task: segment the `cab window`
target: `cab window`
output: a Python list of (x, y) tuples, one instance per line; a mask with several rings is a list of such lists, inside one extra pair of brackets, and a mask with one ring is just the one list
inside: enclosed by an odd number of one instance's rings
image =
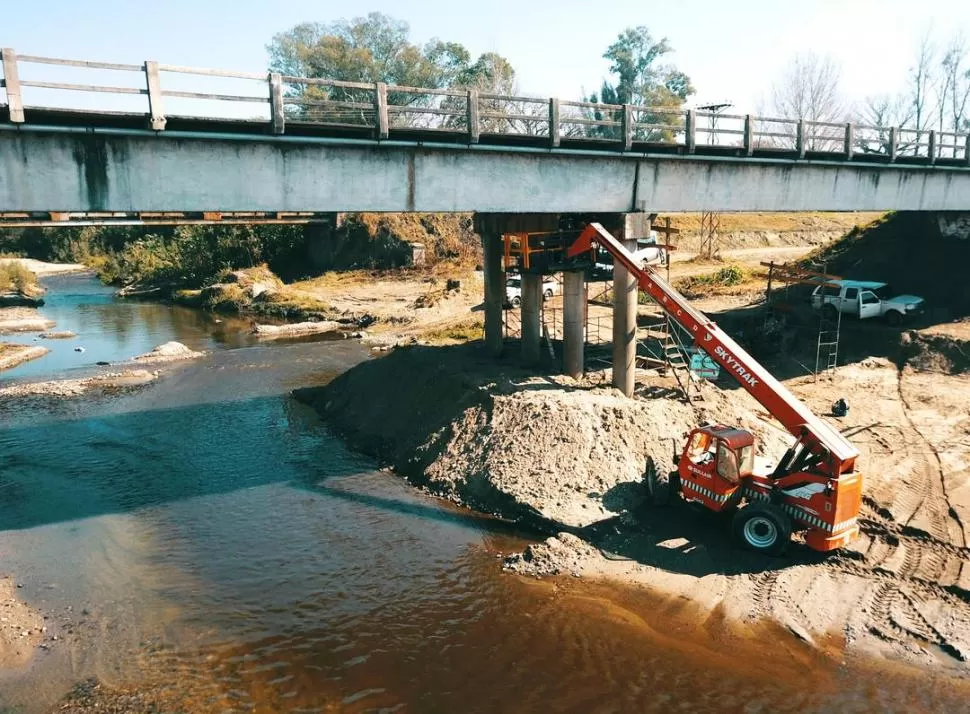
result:
[(847, 288), (845, 294), (845, 301), (855, 301), (858, 296), (858, 288)]
[(736, 483), (740, 479), (737, 454), (722, 441), (718, 441), (717, 466), (717, 471), (719, 476), (732, 483)]
[(872, 292), (867, 291), (862, 293), (862, 303), (867, 305), (870, 304), (876, 304), (880, 302), (880, 299)]
[(695, 432), (691, 440), (688, 451), (688, 457), (693, 463), (698, 464), (705, 463), (713, 457), (713, 441), (711, 435), (704, 432)]
[(749, 475), (753, 473), (754, 467), (755, 449), (753, 444), (740, 449), (741, 455), (740, 472), (744, 475)]

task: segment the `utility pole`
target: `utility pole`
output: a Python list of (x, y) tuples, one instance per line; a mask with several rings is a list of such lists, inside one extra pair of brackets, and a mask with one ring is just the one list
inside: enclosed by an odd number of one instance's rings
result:
[[(706, 211), (702, 213), (701, 224), (701, 233), (700, 256), (708, 260), (716, 256), (719, 227), (719, 213), (715, 211)], [(729, 102), (723, 102), (697, 106), (698, 110), (710, 112), (710, 129), (708, 133), (709, 145), (717, 145), (717, 121), (719, 113), (725, 109), (734, 105)]]

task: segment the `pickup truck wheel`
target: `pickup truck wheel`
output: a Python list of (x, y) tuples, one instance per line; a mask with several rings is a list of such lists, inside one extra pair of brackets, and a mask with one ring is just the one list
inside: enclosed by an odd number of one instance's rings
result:
[(902, 315), (898, 311), (894, 310), (889, 310), (886, 314), (885, 318), (888, 325), (893, 326), (897, 326), (901, 323)]
[(777, 557), (785, 552), (791, 540), (792, 524), (791, 518), (776, 504), (761, 502), (753, 502), (736, 512), (732, 521), (732, 532), (739, 544), (749, 550)]

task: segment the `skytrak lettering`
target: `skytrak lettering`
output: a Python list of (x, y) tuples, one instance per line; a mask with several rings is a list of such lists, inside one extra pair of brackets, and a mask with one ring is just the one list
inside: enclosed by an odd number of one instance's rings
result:
[(715, 347), (715, 355), (725, 361), (727, 368), (736, 372), (739, 378), (753, 387), (757, 386), (760, 382), (732, 355), (720, 346)]

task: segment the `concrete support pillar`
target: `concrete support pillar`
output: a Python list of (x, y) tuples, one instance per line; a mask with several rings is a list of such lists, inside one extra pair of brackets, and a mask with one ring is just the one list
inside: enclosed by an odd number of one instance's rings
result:
[[(613, 278), (614, 284), (613, 325), (612, 384), (627, 397), (633, 396), (635, 384), (635, 375), (638, 287), (637, 279), (623, 266), (616, 262), (614, 266)], [(636, 248), (636, 240), (624, 240), (624, 246), (633, 252)]]
[(563, 319), (564, 328), (563, 349), (563, 367), (566, 374), (574, 378), (578, 378), (584, 373), (584, 359), (586, 308), (585, 275), (581, 272), (564, 272), (564, 296)]
[(502, 353), (504, 340), (503, 329), (503, 310), (506, 294), (506, 283), (503, 259), (503, 244), (501, 235), (494, 233), (482, 233), (484, 278), (485, 340), (486, 348), (490, 354), (497, 357)]
[(542, 279), (541, 275), (521, 274), (521, 330), (522, 360), (529, 365), (534, 365), (539, 362), (541, 353), (541, 317), (542, 295)]

